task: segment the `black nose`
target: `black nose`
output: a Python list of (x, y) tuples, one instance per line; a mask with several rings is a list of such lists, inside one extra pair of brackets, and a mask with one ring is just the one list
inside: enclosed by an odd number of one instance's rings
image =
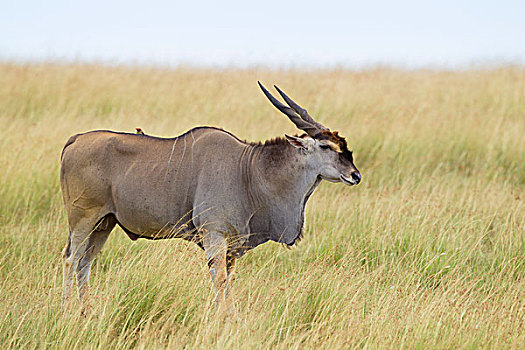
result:
[(355, 173), (354, 171), (351, 175), (352, 178), (355, 182), (357, 185), (361, 180), (361, 175), (357, 170)]

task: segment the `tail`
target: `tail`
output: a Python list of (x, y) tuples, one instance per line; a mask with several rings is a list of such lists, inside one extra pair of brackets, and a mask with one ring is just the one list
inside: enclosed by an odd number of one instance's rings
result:
[(76, 134), (76, 135), (71, 136), (66, 143), (62, 150), (61, 155), (61, 161), (62, 161), (65, 149), (69, 146), (74, 143), (77, 138), (80, 134)]

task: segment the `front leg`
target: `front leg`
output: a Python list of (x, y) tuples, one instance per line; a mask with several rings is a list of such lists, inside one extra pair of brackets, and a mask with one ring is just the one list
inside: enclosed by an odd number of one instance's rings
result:
[(210, 230), (203, 230), (203, 243), (207, 258), (211, 277), (215, 288), (216, 296), (215, 300), (218, 307), (223, 307), (225, 303), (225, 291), (227, 280), (226, 255), (227, 251), (227, 242), (223, 235), (218, 232)]

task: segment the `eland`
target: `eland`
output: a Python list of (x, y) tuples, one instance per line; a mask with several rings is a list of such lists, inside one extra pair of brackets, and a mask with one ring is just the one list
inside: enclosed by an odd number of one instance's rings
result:
[(116, 224), (133, 240), (140, 238), (151, 239), (181, 238), (194, 242), (205, 251), (218, 304), (230, 303), (228, 293), (236, 259), (262, 243), (272, 241), (291, 246), (301, 238), (306, 204), (310, 196), (322, 180), (350, 185), (357, 185), (362, 180), (345, 139), (313, 119), (306, 111), (275, 86), (287, 105), (274, 98), (259, 81), (260, 88), (273, 105), (288, 117), (305, 134), (269, 140), (263, 143), (249, 143), (224, 130), (212, 127), (196, 127), (175, 138), (160, 138), (147, 135), (100, 130), (74, 135), (67, 142), (62, 150), (60, 175), (61, 187), (70, 231), (63, 252), (63, 305), (71, 298), (75, 273), (80, 300), (85, 298), (92, 264)]

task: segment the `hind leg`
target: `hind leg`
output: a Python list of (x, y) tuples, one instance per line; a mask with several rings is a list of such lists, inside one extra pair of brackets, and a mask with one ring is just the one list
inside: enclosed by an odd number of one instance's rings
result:
[(71, 262), (69, 259), (71, 255), (71, 229), (69, 229), (69, 232), (66, 245), (62, 251), (63, 275), (63, 284), (62, 303), (62, 307), (65, 307), (70, 298), (73, 281), (73, 276), (70, 275), (74, 270), (71, 269)]
[(95, 258), (101, 250), (115, 225), (116, 225), (116, 219), (111, 215), (105, 217), (97, 226), (93, 232), (89, 236), (85, 249), (82, 253), (76, 269), (77, 277), (77, 282), (79, 297), (81, 301), (84, 301), (87, 297), (89, 285), (89, 277), (92, 264)]
[(230, 314), (236, 314), (234, 302), (234, 297), (232, 291), (232, 284), (235, 278), (234, 276), (235, 264), (236, 258), (230, 250), (226, 256), (226, 267), (227, 277), (225, 287), (225, 299), (228, 310)]
[(62, 254), (63, 262), (63, 287), (62, 306), (66, 307), (71, 297), (72, 292), (74, 275), (76, 270), (82, 253), (85, 251), (89, 236), (95, 227), (96, 221), (85, 219), (77, 223), (74, 227), (70, 227), (68, 239)]

